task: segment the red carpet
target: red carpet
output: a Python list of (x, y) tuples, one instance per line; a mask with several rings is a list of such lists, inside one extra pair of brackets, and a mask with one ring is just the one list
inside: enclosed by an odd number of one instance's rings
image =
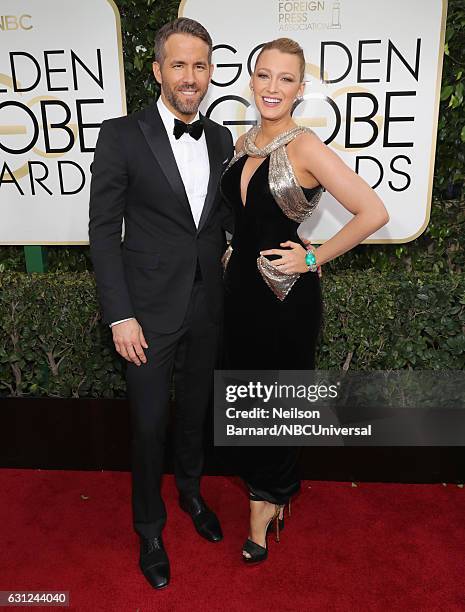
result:
[(241, 545), (247, 533), (248, 502), (237, 480), (223, 477), (204, 477), (202, 493), (221, 517), (225, 538), (219, 545), (202, 541), (194, 531), (189, 518), (177, 507), (173, 477), (165, 477), (163, 491), (169, 515), (163, 538), (171, 560), (172, 580), (167, 590), (153, 591), (140, 573), (137, 565), (138, 541), (131, 528), (130, 475), (126, 473), (0, 470), (0, 484), (3, 502), (0, 511), (0, 590), (69, 590), (72, 609), (92, 612), (103, 611), (257, 611), (261, 610), (292, 611), (446, 611), (465, 610), (465, 490), (453, 485), (418, 485), (366, 484), (305, 482), (278, 545), (269, 538), (270, 556), (263, 566), (247, 567), (241, 561)]

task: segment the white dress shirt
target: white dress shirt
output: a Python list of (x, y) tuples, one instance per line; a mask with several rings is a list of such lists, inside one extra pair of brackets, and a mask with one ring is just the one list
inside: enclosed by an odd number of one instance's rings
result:
[[(207, 193), (210, 171), (208, 152), (206, 140), (204, 131), (198, 141), (185, 132), (177, 141), (173, 133), (175, 116), (165, 105), (160, 97), (156, 103), (162, 120), (168, 135), (171, 146), (187, 195), (195, 224), (198, 226)], [(198, 112), (192, 121), (199, 120)]]
[[(157, 102), (157, 107), (168, 136), (173, 153), (182, 179), (196, 227), (198, 227), (207, 193), (210, 171), (208, 152), (206, 140), (204, 131), (198, 141), (185, 132), (178, 140), (173, 135), (175, 116), (163, 102), (160, 96)], [(111, 323), (110, 327), (133, 318), (133, 317)], [(198, 111), (192, 122), (200, 119)]]

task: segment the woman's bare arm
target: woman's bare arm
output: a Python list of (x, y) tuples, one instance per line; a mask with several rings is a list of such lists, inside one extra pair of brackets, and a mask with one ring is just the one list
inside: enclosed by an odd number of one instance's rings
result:
[(341, 255), (357, 245), (389, 221), (389, 216), (382, 201), (371, 187), (358, 175), (347, 166), (339, 156), (335, 153), (314, 134), (304, 134), (294, 141), (295, 145), (292, 149), (292, 162), (297, 166), (304, 169), (310, 174), (354, 216), (345, 226), (316, 250), (317, 265), (321, 265)]

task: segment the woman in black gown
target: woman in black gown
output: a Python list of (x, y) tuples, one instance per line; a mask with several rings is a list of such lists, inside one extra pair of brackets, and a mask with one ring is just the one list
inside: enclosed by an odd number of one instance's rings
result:
[[(388, 217), (383, 204), (367, 184), (354, 173), (309, 130), (295, 125), (291, 113), (296, 97), (303, 94), (305, 62), (301, 46), (289, 39), (279, 39), (266, 44), (258, 56), (251, 82), (257, 108), (261, 115), (261, 123), (236, 142), (236, 155), (222, 178), (221, 191), (233, 208), (235, 217), (234, 236), (224, 259), (225, 273), (225, 340), (224, 368), (242, 370), (302, 370), (315, 368), (315, 349), (322, 316), (322, 302), (318, 266), (350, 249), (387, 222)], [(277, 523), (283, 507), (298, 490), (300, 483), (296, 468), (299, 447), (241, 447), (241, 471), (249, 489), (251, 513), (249, 537), (243, 548), (243, 559), (248, 562), (263, 561), (267, 556), (266, 533), (274, 517)], [(337, 235), (316, 250), (300, 240), (297, 232), (300, 222), (311, 215), (321, 196), (323, 185), (355, 216)]]

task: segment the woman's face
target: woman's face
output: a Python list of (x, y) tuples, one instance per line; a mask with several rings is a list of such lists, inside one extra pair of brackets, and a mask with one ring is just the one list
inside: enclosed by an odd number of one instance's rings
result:
[(250, 84), (253, 91), (256, 106), (262, 117), (269, 120), (278, 120), (290, 115), (296, 97), (303, 95), (304, 85), (300, 78), (300, 62), (298, 56), (280, 51), (276, 49), (271, 49), (263, 52), (257, 62)]

